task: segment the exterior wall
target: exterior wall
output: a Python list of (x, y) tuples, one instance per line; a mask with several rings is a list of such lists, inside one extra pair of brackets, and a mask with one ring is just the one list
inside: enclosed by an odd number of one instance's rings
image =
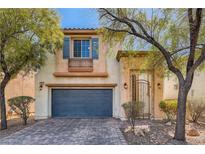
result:
[[(57, 71), (68, 72), (67, 67), (68, 67), (67, 63), (67, 59), (62, 61), (62, 51), (59, 51), (59, 53), (57, 53), (57, 56), (49, 54), (45, 66), (36, 74), (35, 81), (35, 86), (36, 84), (35, 90), (36, 106), (35, 111), (36, 109), (35, 118), (38, 119), (42, 119), (46, 118), (51, 117), (51, 92), (52, 88), (63, 88), (61, 87), (50, 87), (45, 85), (50, 84), (117, 84), (117, 86), (115, 87), (108, 87), (113, 89), (113, 117), (120, 118), (122, 117), (121, 111), (121, 107), (119, 103), (120, 102), (119, 97), (120, 93), (119, 84), (119, 67), (118, 63), (114, 55), (114, 57), (107, 57), (107, 53), (108, 49), (103, 43), (100, 43), (99, 56), (99, 60), (94, 60), (94, 71), (96, 72), (100, 72), (105, 71), (108, 73), (108, 77), (56, 77), (52, 74)], [(44, 84), (43, 88), (40, 90), (39, 86), (42, 81)], [(118, 51), (117, 49), (113, 49), (113, 52)], [(86, 87), (77, 87), (80, 89)], [(68, 87), (71, 88), (77, 88), (75, 87)], [(96, 87), (98, 88), (102, 88), (104, 87)], [(65, 88), (69, 88), (67, 87), (62, 87)], [(88, 87), (88, 88), (92, 88), (93, 87)]]
[[(154, 87), (154, 108), (153, 106), (154, 110), (154, 115), (155, 119), (162, 119), (164, 115), (160, 110), (159, 105), (160, 101), (163, 100), (163, 95), (164, 87), (162, 73), (163, 71), (159, 69), (158, 69), (156, 70), (155, 70), (153, 74), (154, 74), (154, 79), (153, 83), (154, 81), (153, 85), (154, 83), (153, 89)], [(158, 85), (159, 84), (161, 85)]]
[[(29, 96), (34, 97), (34, 82), (34, 75), (28, 75), (23, 77), (23, 76), (19, 74), (17, 77), (11, 80), (6, 87), (5, 92), (6, 101), (6, 105), (7, 113), (10, 109), (10, 107), (8, 105), (8, 99), (12, 98), (13, 97), (25, 95), (23, 96)], [(35, 111), (35, 103), (33, 103), (30, 110), (33, 115)], [(6, 118), (13, 118), (13, 116), (9, 117), (9, 116)]]
[[(196, 72), (194, 77), (192, 86), (189, 92), (188, 97), (190, 99), (200, 99), (205, 97), (205, 86), (202, 85), (205, 83), (205, 73), (203, 72)], [(164, 99), (177, 99), (178, 95), (178, 82), (177, 78), (173, 75), (169, 77), (166, 77), (164, 80), (164, 93), (163, 95)]]
[[(67, 88), (65, 89), (74, 88), (80, 88), (78, 89), (87, 88), (85, 89), (91, 88), (105, 88), (103, 89), (112, 88), (113, 90), (113, 117), (125, 119), (123, 108), (121, 107), (124, 103), (129, 101), (131, 97), (130, 80), (130, 74), (131, 70), (139, 70), (143, 64), (145, 58), (139, 56), (134, 58), (122, 57), (119, 62), (116, 59), (117, 53), (120, 48), (120, 45), (117, 45), (114, 49), (113, 47), (111, 53), (107, 53), (111, 51), (110, 50), (106, 43), (102, 42), (101, 36), (93, 36), (99, 38), (99, 60), (93, 59), (93, 72), (68, 72), (68, 59), (63, 59), (62, 50), (58, 51), (55, 55), (48, 54), (48, 58), (44, 67), (36, 74), (35, 79), (35, 88), (36, 108), (35, 119), (42, 119), (51, 117), (51, 107), (52, 109), (51, 101), (51, 92), (53, 88)], [(146, 69), (151, 74), (152, 78), (151, 91), (152, 94), (151, 99), (151, 112), (154, 118), (161, 118), (162, 115), (158, 106), (163, 97), (163, 80), (159, 75), (162, 71), (159, 70), (155, 71)], [(112, 87), (92, 87), (93, 84), (115, 84), (118, 86)], [(97, 77), (93, 74), (97, 74), (104, 73), (108, 74), (108, 76), (99, 76)], [(127, 83), (128, 89), (124, 89), (124, 83)], [(90, 84), (91, 86), (87, 87), (84, 87), (85, 84)], [(56, 73), (61, 73), (65, 75), (56, 75)], [(82, 76), (86, 74), (92, 75), (94, 76)], [(40, 84), (44, 84), (42, 88), (40, 88)], [(65, 87), (69, 84), (73, 86)], [(159, 89), (158, 83), (160, 83), (160, 87)], [(78, 87), (74, 86), (78, 84)]]
[[(120, 91), (120, 103), (121, 105), (131, 100), (131, 88), (130, 75), (132, 70), (136, 70), (138, 71), (142, 68), (144, 60), (145, 57), (137, 56), (139, 57), (121, 57), (120, 62), (120, 86), (121, 84)], [(152, 77), (151, 82), (151, 93), (150, 100), (151, 98), (150, 105), (150, 111), (152, 115), (153, 118), (157, 119), (161, 119), (162, 117), (162, 113), (159, 108), (159, 103), (163, 98), (163, 80), (161, 76), (160, 75), (161, 71), (160, 70), (156, 71), (145, 69)], [(127, 83), (128, 87), (126, 90), (123, 86), (124, 84), (124, 83)], [(161, 86), (160, 87), (156, 84), (160, 83)], [(124, 114), (123, 110), (122, 113)]]
[[(98, 72), (106, 72), (106, 55), (107, 49), (106, 44), (102, 41), (101, 37), (93, 35), (94, 36), (90, 35), (85, 35), (87, 36), (83, 36), (87, 38), (95, 37), (99, 37), (99, 52), (100, 50), (99, 55), (99, 59), (96, 60), (95, 58), (93, 61), (93, 71), (88, 73), (93, 74), (94, 74)], [(56, 53), (56, 64), (55, 66), (56, 70), (54, 71), (59, 72), (68, 72), (68, 61), (67, 59), (63, 59), (63, 51), (62, 53), (61, 51)], [(81, 35), (69, 35), (70, 38), (73, 38), (82, 37)], [(71, 55), (72, 48), (72, 44), (71, 42), (70, 49), (70, 57)]]

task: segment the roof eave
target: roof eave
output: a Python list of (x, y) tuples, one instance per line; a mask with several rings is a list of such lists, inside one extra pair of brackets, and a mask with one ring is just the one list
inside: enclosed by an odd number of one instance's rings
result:
[(97, 29), (91, 28), (82, 28), (84, 29), (80, 28), (65, 28), (61, 30), (63, 31), (63, 33), (67, 35), (97, 35), (98, 34)]
[(148, 54), (149, 51), (138, 51), (140, 50), (133, 51), (119, 50), (116, 57), (117, 61), (120, 61), (121, 57), (127, 57), (131, 55), (131, 56), (136, 57), (143, 57), (148, 56), (149, 52)]

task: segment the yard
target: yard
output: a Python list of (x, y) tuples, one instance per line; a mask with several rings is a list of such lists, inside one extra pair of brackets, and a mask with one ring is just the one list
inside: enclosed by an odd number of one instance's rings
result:
[[(202, 123), (198, 124), (192, 123), (186, 124), (186, 138), (187, 142), (185, 142), (173, 140), (175, 125), (175, 124), (170, 125), (168, 122), (167, 125), (164, 121), (146, 120), (139, 120), (136, 122), (136, 126), (144, 128), (142, 127), (150, 128), (148, 129), (150, 130), (143, 134), (135, 135), (131, 132), (125, 132), (125, 128), (127, 128), (128, 124), (125, 122), (124, 121), (121, 125), (121, 130), (128, 144), (135, 145), (156, 145), (175, 144), (179, 145), (194, 144), (205, 144), (205, 123)], [(192, 128), (196, 129), (199, 133), (199, 136), (188, 136), (187, 134), (190, 129), (192, 129)]]
[(160, 145), (173, 144), (177, 145), (196, 144), (205, 144), (205, 123), (196, 124), (194, 123), (187, 123), (186, 128), (186, 134), (187, 134), (190, 129), (194, 128), (199, 132), (199, 136), (192, 136), (186, 135), (186, 138), (187, 142), (182, 142), (174, 140), (173, 139), (175, 124), (170, 124), (163, 121), (151, 120), (136, 120), (136, 126), (140, 128), (149, 128), (149, 130), (142, 134), (135, 135), (130, 132), (124, 132), (128, 125), (127, 121), (121, 121), (113, 118), (109, 119), (61, 119), (53, 119), (40, 121), (36, 123), (34, 119), (30, 119), (27, 125), (22, 125), (22, 121), (19, 119), (8, 120), (8, 130), (0, 130), (0, 144), (122, 144), (124, 139), (126, 140), (127, 144), (132, 145)]

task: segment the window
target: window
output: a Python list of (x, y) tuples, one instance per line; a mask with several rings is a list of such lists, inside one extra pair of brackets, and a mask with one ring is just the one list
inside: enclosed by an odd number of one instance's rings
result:
[(80, 39), (76, 40), (73, 40), (73, 57), (76, 58), (89, 58), (90, 56), (90, 41), (89, 39), (85, 39), (79, 40)]

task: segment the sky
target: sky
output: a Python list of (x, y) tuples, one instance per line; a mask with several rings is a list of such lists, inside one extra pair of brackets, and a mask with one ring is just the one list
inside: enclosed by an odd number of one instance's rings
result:
[(61, 18), (61, 27), (64, 28), (95, 28), (99, 27), (98, 14), (96, 10), (97, 9), (80, 8), (61, 8), (57, 10)]

